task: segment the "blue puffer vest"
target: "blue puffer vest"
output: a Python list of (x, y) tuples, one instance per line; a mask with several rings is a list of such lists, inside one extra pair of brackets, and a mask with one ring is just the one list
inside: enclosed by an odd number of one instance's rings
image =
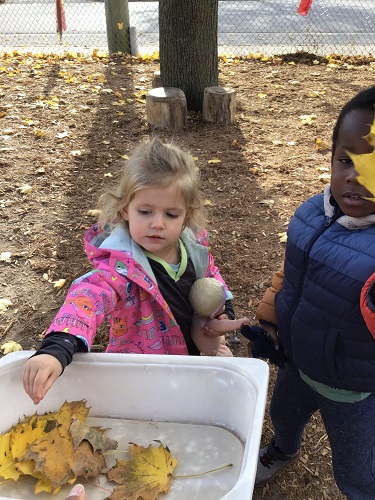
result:
[(314, 380), (336, 388), (358, 391), (375, 392), (375, 342), (364, 321), (360, 311), (360, 296), (361, 290), (368, 277), (375, 271), (375, 226), (358, 230), (347, 229), (332, 219), (327, 219), (324, 213), (323, 194), (312, 197), (297, 209), (289, 227), (285, 261), (285, 276), (282, 288), (276, 297), (276, 314), (280, 339), (288, 355), (302, 372)]

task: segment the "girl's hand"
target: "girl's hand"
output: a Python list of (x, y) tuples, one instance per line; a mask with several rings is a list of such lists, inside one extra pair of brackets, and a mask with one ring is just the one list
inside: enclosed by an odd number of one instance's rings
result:
[(47, 392), (62, 372), (62, 368), (61, 364), (54, 356), (47, 354), (41, 354), (31, 358), (26, 363), (23, 372), (23, 388), (33, 401), (37, 405), (45, 396)]

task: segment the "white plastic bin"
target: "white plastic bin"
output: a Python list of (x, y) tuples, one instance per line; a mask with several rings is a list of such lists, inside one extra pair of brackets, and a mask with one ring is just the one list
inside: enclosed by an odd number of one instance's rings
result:
[[(0, 360), (0, 399), (1, 403), (0, 432), (5, 432), (22, 417), (58, 410), (65, 401), (86, 400), (90, 409), (88, 425), (99, 425), (110, 430), (105, 434), (119, 441), (118, 450), (127, 449), (129, 440), (145, 447), (159, 439), (179, 461), (173, 474), (180, 475), (194, 474), (232, 463), (231, 467), (197, 477), (172, 479), (170, 492), (160, 497), (169, 500), (190, 500), (197, 497), (206, 500), (246, 500), (252, 497), (267, 391), (269, 370), (267, 363), (257, 359), (183, 356), (108, 354), (76, 354), (73, 362), (56, 382), (39, 405), (35, 406), (23, 390), (21, 376), (24, 363), (32, 353), (27, 350), (7, 355)], [(0, 500), (9, 499), (52, 498), (45, 493), (34, 495), (33, 490), (36, 479), (23, 478), (17, 482), (7, 481), (0, 486)], [(100, 488), (87, 484), (87, 500), (98, 500), (106, 498), (110, 495)], [(53, 499), (64, 499), (70, 488), (64, 487)], [(99, 485), (106, 488), (114, 486), (103, 477)], [(127, 460), (126, 455), (118, 455), (119, 460)]]

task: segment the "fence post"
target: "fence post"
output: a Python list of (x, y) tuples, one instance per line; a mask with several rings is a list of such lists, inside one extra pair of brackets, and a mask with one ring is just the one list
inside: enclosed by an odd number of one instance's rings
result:
[(105, 0), (105, 9), (107, 33), (108, 49), (109, 54), (119, 52), (126, 53), (130, 53), (129, 19), (129, 15), (128, 0)]

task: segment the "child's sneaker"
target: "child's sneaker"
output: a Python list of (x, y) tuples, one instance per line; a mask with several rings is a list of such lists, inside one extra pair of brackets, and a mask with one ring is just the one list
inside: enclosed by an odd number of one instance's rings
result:
[(269, 445), (264, 447), (260, 450), (255, 482), (255, 487), (259, 487), (269, 483), (284, 469), (299, 459), (301, 452), (300, 448), (293, 456), (283, 454), (279, 448), (274, 443), (273, 439)]

